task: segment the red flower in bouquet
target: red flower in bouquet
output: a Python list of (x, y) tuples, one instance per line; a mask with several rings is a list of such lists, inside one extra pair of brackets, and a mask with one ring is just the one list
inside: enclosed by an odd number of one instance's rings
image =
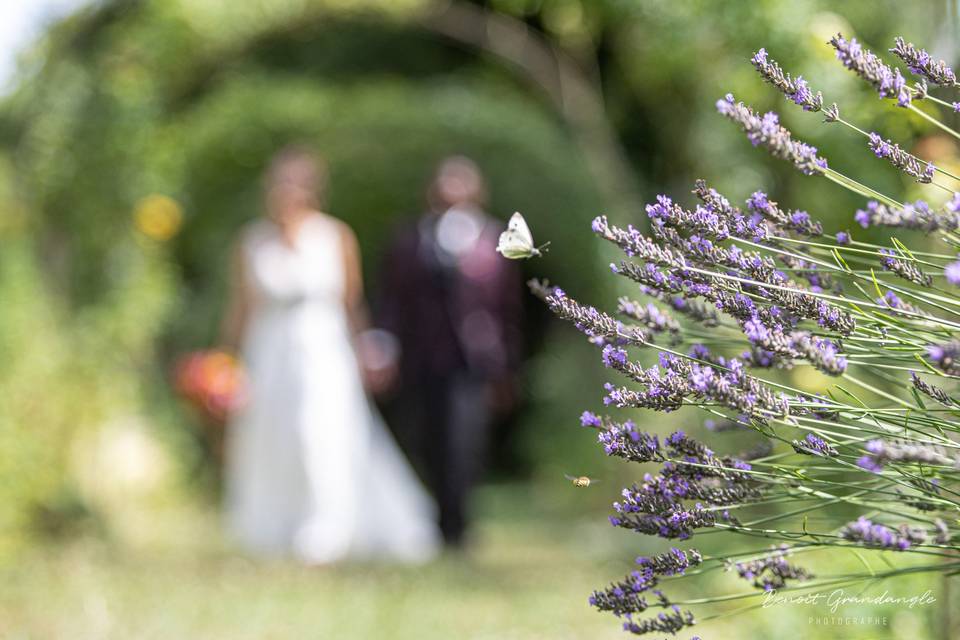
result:
[(228, 415), (242, 406), (245, 399), (246, 385), (244, 372), (241, 363), (229, 353), (215, 350), (193, 352), (181, 358), (175, 366), (174, 379), (177, 390), (189, 403), (195, 407), (208, 419), (218, 424), (225, 422)]

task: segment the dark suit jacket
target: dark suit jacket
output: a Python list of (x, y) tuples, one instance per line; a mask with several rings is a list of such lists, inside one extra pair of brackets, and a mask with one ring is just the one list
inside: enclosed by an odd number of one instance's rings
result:
[(482, 230), (472, 248), (456, 256), (445, 250), (437, 238), (438, 214), (426, 214), (418, 220), (399, 229), (384, 259), (380, 285), (377, 324), (397, 336), (402, 349), (400, 371), (402, 379), (411, 381), (463, 372), (491, 381), (505, 378), (516, 369), (521, 355), (522, 287), (518, 266), (495, 252), (502, 223), (482, 213)]

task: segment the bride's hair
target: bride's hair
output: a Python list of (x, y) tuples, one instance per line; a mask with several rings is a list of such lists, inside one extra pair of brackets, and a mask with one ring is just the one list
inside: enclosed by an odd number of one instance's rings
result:
[(326, 193), (328, 174), (327, 165), (324, 159), (305, 145), (295, 144), (283, 147), (272, 156), (264, 175), (264, 182), (267, 190), (279, 185), (286, 184), (300, 188), (310, 193), (314, 205), (319, 208), (323, 204)]

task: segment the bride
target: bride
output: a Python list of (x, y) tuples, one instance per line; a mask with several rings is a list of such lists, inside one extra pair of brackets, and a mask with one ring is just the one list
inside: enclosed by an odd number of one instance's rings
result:
[(345, 223), (316, 210), (326, 174), (318, 160), (304, 149), (287, 148), (274, 157), (265, 175), (266, 217), (247, 226), (234, 254), (230, 302), (223, 326), (227, 348), (239, 348), (248, 376), (248, 400), (228, 423), (226, 473), (226, 509), (229, 532), (246, 550), (261, 555), (291, 555), (308, 564), (323, 564), (350, 558), (423, 562), (436, 552), (439, 539), (433, 517), (433, 506), (366, 396), (352, 341), (365, 322), (358, 247), (355, 236)]

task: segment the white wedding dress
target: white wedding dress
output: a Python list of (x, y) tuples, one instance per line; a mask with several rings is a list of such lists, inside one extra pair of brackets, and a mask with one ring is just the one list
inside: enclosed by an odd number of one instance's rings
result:
[(434, 521), (434, 506), (364, 392), (350, 337), (344, 303), (345, 275), (340, 231), (333, 220), (316, 215), (302, 225), (293, 247), (283, 242), (276, 224), (265, 220), (254, 224), (245, 234), (242, 245), (245, 273), (255, 301), (241, 352), (249, 380), (248, 401), (228, 425), (226, 491), (228, 527), (237, 541), (250, 551), (262, 555), (289, 555), (316, 565), (346, 559), (382, 559), (409, 562), (425, 561), (437, 553), (440, 537)]

